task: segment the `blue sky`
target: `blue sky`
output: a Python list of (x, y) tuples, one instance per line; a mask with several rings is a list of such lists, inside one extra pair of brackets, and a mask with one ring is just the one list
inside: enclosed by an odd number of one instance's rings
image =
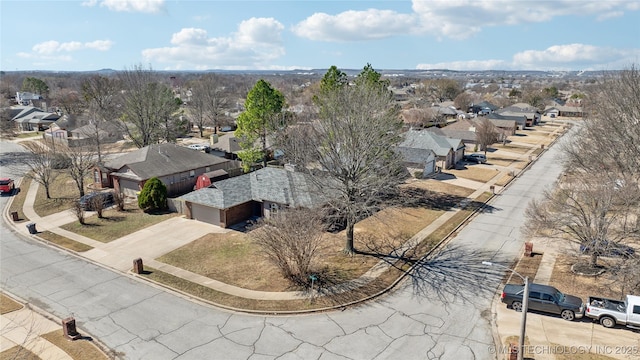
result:
[(108, 68), (120, 70), (141, 64), (157, 70), (252, 69), (276, 70), (326, 68), (335, 65), (343, 69), (360, 69), (369, 62), (375, 69), (528, 70), (617, 70), (640, 64), (640, 0), (557, 0), (553, 1), (477, 0), (314, 1), (310, 0), (207, 1), (133, 0), (35, 1), (0, 0), (0, 70), (31, 70), (82, 71)]

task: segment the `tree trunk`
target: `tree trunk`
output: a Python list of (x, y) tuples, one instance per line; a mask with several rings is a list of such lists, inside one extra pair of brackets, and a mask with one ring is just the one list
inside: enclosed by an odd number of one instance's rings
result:
[(343, 252), (348, 255), (352, 255), (355, 253), (354, 242), (354, 229), (355, 225), (351, 220), (347, 220), (346, 232), (346, 236), (345, 247), (344, 246)]
[(595, 268), (597, 266), (597, 262), (598, 256), (596, 252), (595, 251), (591, 254), (590, 259), (590, 267)]
[(49, 188), (49, 186), (47, 185), (45, 186), (43, 187), (45, 187), (46, 197), (47, 199), (51, 199)]

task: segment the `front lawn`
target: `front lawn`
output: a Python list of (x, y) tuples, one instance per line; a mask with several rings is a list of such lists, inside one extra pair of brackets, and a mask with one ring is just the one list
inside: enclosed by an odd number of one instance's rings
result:
[(486, 183), (494, 177), (500, 173), (496, 169), (492, 169), (481, 167), (483, 166), (468, 165), (461, 169), (451, 169), (443, 170), (443, 173), (452, 175), (458, 178), (462, 178), (476, 181)]
[[(34, 204), (34, 209), (37, 214), (42, 217), (63, 211), (71, 208), (73, 202), (79, 199), (79, 192), (75, 183), (65, 170), (59, 170), (57, 178), (54, 181), (50, 186), (50, 191), (51, 199), (46, 199), (46, 191), (43, 185), (39, 185)], [(85, 178), (85, 187), (93, 181), (91, 177)], [(25, 188), (24, 191), (29, 190)], [(84, 190), (87, 192), (90, 190)]]
[(175, 213), (149, 214), (132, 205), (126, 205), (124, 211), (120, 212), (115, 209), (108, 209), (103, 212), (104, 219), (93, 216), (85, 219), (86, 224), (82, 225), (77, 221), (60, 226), (64, 229), (87, 237), (102, 242), (109, 242), (134, 232), (179, 215)]

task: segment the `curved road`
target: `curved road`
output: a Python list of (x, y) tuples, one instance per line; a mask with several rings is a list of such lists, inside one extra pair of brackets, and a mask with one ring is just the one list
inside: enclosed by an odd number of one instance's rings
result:
[[(539, 196), (543, 189), (554, 182), (561, 170), (558, 146), (553, 146), (528, 170), (467, 225), (438, 256), (419, 265), (410, 277), (391, 293), (369, 303), (341, 311), (295, 316), (258, 316), (228, 312), (184, 298), (126, 275), (109, 270), (17, 234), (3, 222), (0, 231), (0, 280), (3, 289), (24, 299), (61, 318), (73, 315), (81, 331), (86, 331), (125, 359), (477, 359), (494, 359), (490, 307), (502, 274), (493, 268), (488, 269), (480, 264), (484, 260), (507, 263), (519, 255), (523, 242), (518, 233), (529, 199)], [(2, 161), (6, 161), (14, 149), (8, 143), (2, 143)], [(4, 207), (8, 198), (1, 198), (0, 206)]]

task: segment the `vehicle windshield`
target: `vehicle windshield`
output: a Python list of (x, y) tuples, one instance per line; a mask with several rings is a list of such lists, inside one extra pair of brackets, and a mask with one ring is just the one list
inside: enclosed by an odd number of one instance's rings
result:
[(9, 180), (0, 180), (0, 185), (7, 185), (11, 182)]

